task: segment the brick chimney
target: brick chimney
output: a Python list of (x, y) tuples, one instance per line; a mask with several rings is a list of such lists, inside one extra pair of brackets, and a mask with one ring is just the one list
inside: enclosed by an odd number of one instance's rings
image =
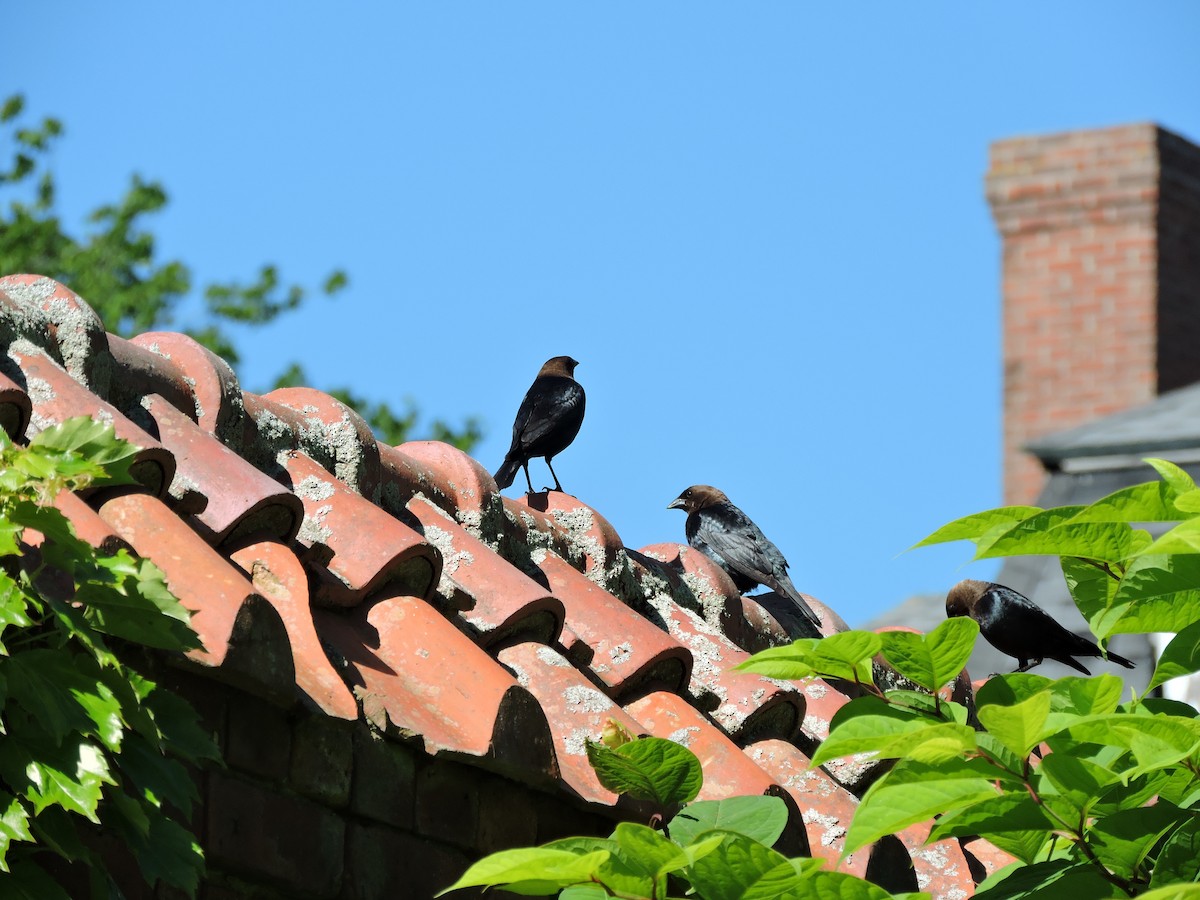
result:
[(1004, 487), (1006, 504), (1032, 503), (1042, 486), (1043, 473), (1038, 461), (1021, 449), (1033, 439), (1146, 402), (1159, 393), (1200, 379), (1200, 148), (1150, 123), (1120, 127), (1005, 140), (993, 143), (985, 190), (1003, 242)]

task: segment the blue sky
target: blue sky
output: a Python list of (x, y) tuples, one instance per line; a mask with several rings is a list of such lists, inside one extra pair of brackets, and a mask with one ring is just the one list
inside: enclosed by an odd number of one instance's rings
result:
[[(47, 1), (10, 5), (0, 88), (26, 93), (30, 114), (62, 117), (68, 133), (53, 152), (65, 221), (119, 196), (133, 172), (164, 182), (172, 201), (155, 226), (163, 256), (188, 261), (199, 281), (250, 278), (261, 262), (277, 262), (286, 278), (314, 285), (335, 266), (348, 270), (351, 286), (334, 300), (314, 297), (299, 312), (267, 329), (239, 331), (243, 387), (259, 391), (291, 360), (302, 361), (315, 387), (347, 385), (376, 400), (414, 398), (430, 417), (480, 416), (488, 434), (474, 455), (494, 471), (508, 446), (515, 407), (541, 363), (554, 354), (575, 356), (589, 411), (579, 439), (555, 463), (565, 488), (602, 512), (630, 547), (683, 538), (683, 514), (664, 508), (689, 483), (715, 483), (752, 516), (790, 559), (795, 582), (857, 623), (918, 592), (943, 592), (960, 577), (993, 575), (995, 564), (970, 564), (967, 544), (898, 554), (950, 518), (1000, 504), (999, 243), (982, 194), (988, 144), (1002, 137), (1150, 120), (1200, 140), (1200, 7), (1193, 3), (655, 4), (74, 4)], [(535, 461), (535, 488), (550, 481)]]

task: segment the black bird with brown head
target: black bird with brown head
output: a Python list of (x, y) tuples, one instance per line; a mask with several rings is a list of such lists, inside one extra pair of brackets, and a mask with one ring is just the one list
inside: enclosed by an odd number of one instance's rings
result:
[[(979, 624), (981, 634), (996, 649), (1018, 660), (1019, 666), (1015, 671), (1023, 672), (1040, 664), (1046, 659), (1052, 659), (1088, 675), (1090, 671), (1073, 657), (1101, 657), (1105, 655), (1095, 643), (1066, 629), (1042, 609), (1017, 591), (999, 584), (968, 579), (960, 582), (948, 592), (946, 600), (946, 617), (969, 616)], [(1106, 659), (1128, 668), (1135, 668), (1135, 663), (1109, 651)]]
[(511, 485), (519, 467), (524, 470), (530, 494), (534, 493), (528, 467), (529, 460), (536, 457), (544, 457), (555, 482), (555, 490), (562, 491), (561, 485), (551, 465), (552, 458), (570, 445), (580, 430), (585, 410), (585, 395), (583, 387), (572, 377), (578, 362), (570, 356), (558, 356), (550, 359), (543, 365), (520, 405), (514, 422), (512, 444), (500, 468), (493, 476), (501, 490)]
[(766, 537), (759, 527), (720, 490), (709, 485), (693, 485), (682, 492), (667, 508), (682, 509), (688, 513), (685, 529), (689, 545), (706, 555), (727, 572), (738, 589), (744, 592), (759, 585), (764, 585), (790, 600), (814, 628), (820, 629), (821, 621), (794, 586), (788, 574), (788, 563), (776, 546)]

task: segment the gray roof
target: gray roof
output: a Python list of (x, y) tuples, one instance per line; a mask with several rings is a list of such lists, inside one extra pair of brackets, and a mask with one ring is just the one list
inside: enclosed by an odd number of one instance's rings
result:
[(1165, 393), (1149, 403), (1076, 427), (1044, 437), (1030, 443), (1027, 448), (1052, 469), (1065, 460), (1084, 457), (1146, 455), (1174, 450), (1200, 450), (1200, 382)]

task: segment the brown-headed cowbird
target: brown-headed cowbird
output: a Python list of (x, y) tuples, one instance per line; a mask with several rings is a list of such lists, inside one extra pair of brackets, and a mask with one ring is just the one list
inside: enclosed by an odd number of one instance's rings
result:
[(709, 485), (695, 485), (686, 489), (667, 507), (682, 509), (688, 513), (685, 529), (689, 545), (707, 556), (724, 569), (741, 592), (762, 584), (788, 598), (814, 627), (820, 628), (821, 621), (805, 601), (793, 584), (787, 572), (788, 563), (776, 546), (766, 538), (760, 528), (721, 491)]
[[(1091, 672), (1073, 657), (1102, 657), (1102, 651), (1095, 643), (1066, 629), (1042, 609), (1019, 592), (998, 584), (968, 579), (960, 582), (949, 591), (946, 600), (947, 617), (970, 616), (979, 624), (981, 634), (996, 649), (1017, 659), (1020, 665), (1015, 672), (1024, 672), (1050, 658), (1090, 676)], [(1134, 668), (1134, 663), (1110, 651), (1106, 658), (1127, 668)]]
[(529, 490), (533, 494), (528, 465), (529, 459), (543, 456), (555, 481), (555, 490), (562, 491), (561, 486), (551, 464), (552, 458), (570, 445), (578, 433), (584, 417), (585, 395), (583, 388), (572, 376), (578, 362), (569, 356), (559, 356), (550, 359), (543, 365), (520, 405), (514, 424), (512, 444), (500, 468), (494, 477), (501, 490), (511, 485), (519, 467), (524, 469)]

